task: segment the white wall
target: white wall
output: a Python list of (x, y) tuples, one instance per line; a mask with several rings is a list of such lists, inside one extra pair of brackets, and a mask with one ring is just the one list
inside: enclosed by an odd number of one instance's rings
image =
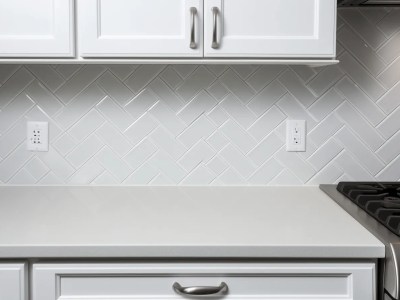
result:
[[(363, 9), (341, 9), (339, 13), (338, 50), (339, 65), (325, 68), (313, 69), (306, 67), (270, 66), (143, 66), (122, 65), (106, 66), (42, 65), (12, 66), (0, 65), (0, 184), (63, 184), (218, 185), (294, 185), (332, 183), (342, 180), (400, 180), (400, 57), (400, 10), (384, 8)], [(286, 153), (284, 147), (285, 119), (304, 119), (308, 121), (308, 149), (306, 153)], [(25, 150), (26, 120), (50, 121), (50, 151), (46, 153), (32, 153)]]

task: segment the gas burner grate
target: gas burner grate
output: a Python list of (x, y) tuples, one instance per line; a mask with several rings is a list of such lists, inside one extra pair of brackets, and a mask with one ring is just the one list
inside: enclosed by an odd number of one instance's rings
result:
[(400, 182), (376, 183), (378, 182), (340, 182), (337, 187), (337, 190), (356, 204), (394, 233), (400, 237)]

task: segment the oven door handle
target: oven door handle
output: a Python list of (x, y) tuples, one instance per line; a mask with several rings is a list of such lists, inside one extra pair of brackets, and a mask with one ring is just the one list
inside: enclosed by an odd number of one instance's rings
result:
[(180, 295), (194, 297), (201, 297), (220, 296), (226, 294), (228, 290), (228, 285), (224, 282), (222, 282), (219, 286), (213, 287), (215, 286), (197, 286), (183, 287), (177, 282), (173, 283), (173, 288), (176, 293)]

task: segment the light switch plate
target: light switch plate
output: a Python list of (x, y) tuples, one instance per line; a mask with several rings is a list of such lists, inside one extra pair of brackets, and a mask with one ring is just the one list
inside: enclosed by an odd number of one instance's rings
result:
[(288, 120), (286, 124), (286, 151), (289, 152), (305, 152), (306, 150), (306, 121), (304, 120)]
[(44, 152), (48, 151), (48, 143), (49, 145), (48, 136), (48, 122), (28, 122), (27, 125), (27, 150), (31, 151)]

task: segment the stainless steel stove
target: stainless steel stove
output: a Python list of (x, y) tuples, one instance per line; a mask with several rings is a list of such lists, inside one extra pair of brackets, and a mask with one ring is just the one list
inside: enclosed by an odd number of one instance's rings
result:
[(380, 240), (385, 245), (386, 251), (386, 258), (378, 260), (378, 287), (379, 299), (391, 299), (400, 300), (400, 196), (400, 182), (342, 182), (337, 185), (322, 185), (319, 187), (360, 223)]

